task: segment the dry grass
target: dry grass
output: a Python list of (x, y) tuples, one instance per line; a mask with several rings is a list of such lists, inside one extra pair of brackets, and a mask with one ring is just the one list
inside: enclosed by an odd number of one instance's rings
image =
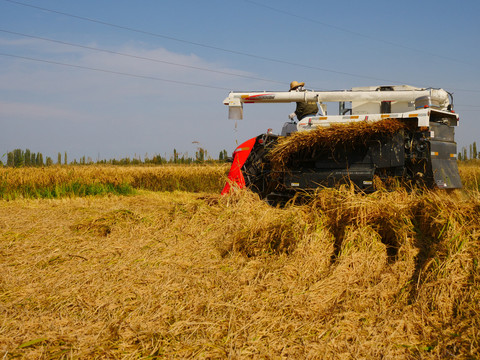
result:
[(472, 160), (466, 162), (462, 161), (458, 163), (460, 176), (463, 184), (466, 189), (475, 189), (480, 191), (480, 160)]
[(131, 359), (162, 358), (331, 358), (338, 359), (383, 358), (387, 359), (450, 358), (474, 359), (480, 357), (480, 247), (479, 234), (480, 196), (478, 192), (379, 192), (366, 196), (344, 188), (317, 192), (309, 204), (278, 209), (270, 207), (248, 191), (239, 191), (229, 196), (178, 192), (164, 193), (141, 192), (134, 196), (91, 197), (0, 202), (0, 313), (0, 356), (29, 358), (108, 358)]

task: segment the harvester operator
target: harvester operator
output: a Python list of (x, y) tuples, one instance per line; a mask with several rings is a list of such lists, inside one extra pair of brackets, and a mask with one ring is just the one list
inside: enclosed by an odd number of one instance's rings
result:
[[(317, 104), (317, 103), (296, 102), (296, 108), (295, 112), (291, 113), (289, 117), (292, 121), (296, 116), (299, 121), (303, 118), (307, 116), (313, 116), (317, 114), (319, 110)], [(306, 91), (304, 88), (305, 83), (303, 82), (292, 81), (290, 84), (290, 91)]]

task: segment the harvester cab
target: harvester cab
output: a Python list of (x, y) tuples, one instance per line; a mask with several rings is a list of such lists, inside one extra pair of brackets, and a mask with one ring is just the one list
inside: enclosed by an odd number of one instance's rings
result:
[[(242, 187), (246, 186), (259, 193), (263, 197), (290, 196), (298, 190), (309, 191), (322, 186), (334, 186), (339, 183), (352, 182), (360, 190), (373, 192), (376, 178), (384, 182), (396, 179), (409, 184), (446, 189), (462, 188), (456, 158), (456, 144), (454, 138), (454, 127), (458, 125), (459, 116), (453, 111), (452, 96), (443, 89), (419, 88), (406, 85), (358, 87), (350, 90), (332, 91), (268, 92), (231, 92), (223, 103), (229, 106), (229, 119), (243, 119), (243, 104), (256, 103), (267, 103), (310, 102), (319, 104), (320, 113), (284, 124), (281, 135), (262, 134), (242, 144), (235, 150), (228, 183), (222, 193), (228, 192), (232, 186)], [(328, 115), (326, 103), (338, 103), (338, 115)]]

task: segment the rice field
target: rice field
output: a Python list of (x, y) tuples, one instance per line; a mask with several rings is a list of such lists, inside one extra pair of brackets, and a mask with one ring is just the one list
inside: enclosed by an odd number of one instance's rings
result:
[(110, 194), (119, 195), (133, 194), (137, 190), (166, 191), (213, 192), (219, 192), (225, 184), (228, 165), (196, 166), (192, 165), (184, 166), (168, 165), (156, 166), (111, 166), (105, 165), (73, 166), (69, 165), (38, 168), (27, 167), (23, 168), (0, 168), (0, 199), (9, 200), (20, 198), (56, 198), (77, 196), (100, 195)]
[[(2, 198), (0, 205), (0, 354), (1, 358), (48, 359), (173, 359), (177, 358), (222, 359), (328, 358), (333, 359), (383, 358), (392, 359), (480, 358), (480, 195), (478, 185), (480, 167), (473, 162), (459, 167), (465, 186), (462, 191), (379, 191), (365, 196), (347, 187), (319, 191), (303, 206), (271, 207), (246, 190), (223, 197), (219, 195), (225, 178), (226, 167), (71, 167), (1, 170)], [(59, 191), (65, 183), (106, 184), (128, 187), (129, 191), (108, 191), (94, 195)], [(40, 189), (50, 189), (58, 187), (57, 195), (42, 196)]]

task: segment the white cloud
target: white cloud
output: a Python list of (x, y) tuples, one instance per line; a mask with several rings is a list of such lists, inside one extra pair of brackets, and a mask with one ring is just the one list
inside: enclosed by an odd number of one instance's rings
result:
[[(222, 148), (234, 148), (233, 123), (226, 121), (227, 111), (222, 101), (229, 91), (152, 80), (12, 58), (0, 57), (0, 127), (7, 128), (0, 136), (0, 143), (10, 148), (0, 150), (4, 152), (15, 147), (28, 147), (33, 150), (54, 154), (59, 151), (71, 152), (71, 158), (84, 155), (96, 157), (99, 152), (105, 157), (133, 156), (134, 152), (138, 154), (171, 152), (174, 147), (181, 152), (192, 151), (191, 141), (199, 139), (215, 157)], [(253, 80), (185, 67), (76, 48), (29, 39), (20, 41), (8, 41), (7, 52), (40, 59), (111, 71), (235, 89), (264, 88), (266, 83), (257, 86)], [(140, 57), (158, 59), (166, 62), (248, 75), (252, 74), (229, 68), (217, 63), (211, 63), (193, 54), (179, 54), (160, 48), (150, 49), (136, 43), (129, 43), (114, 50)], [(251, 126), (250, 130), (259, 126), (260, 122)], [(22, 134), (16, 143), (17, 134)], [(0, 44), (4, 44), (5, 40), (0, 39)]]
[(78, 113), (70, 111), (69, 109), (63, 109), (59, 107), (46, 104), (37, 104), (26, 102), (0, 102), (0, 118), (6, 119), (19, 117), (22, 118), (31, 118), (39, 121), (47, 119), (79, 119), (81, 118)]

